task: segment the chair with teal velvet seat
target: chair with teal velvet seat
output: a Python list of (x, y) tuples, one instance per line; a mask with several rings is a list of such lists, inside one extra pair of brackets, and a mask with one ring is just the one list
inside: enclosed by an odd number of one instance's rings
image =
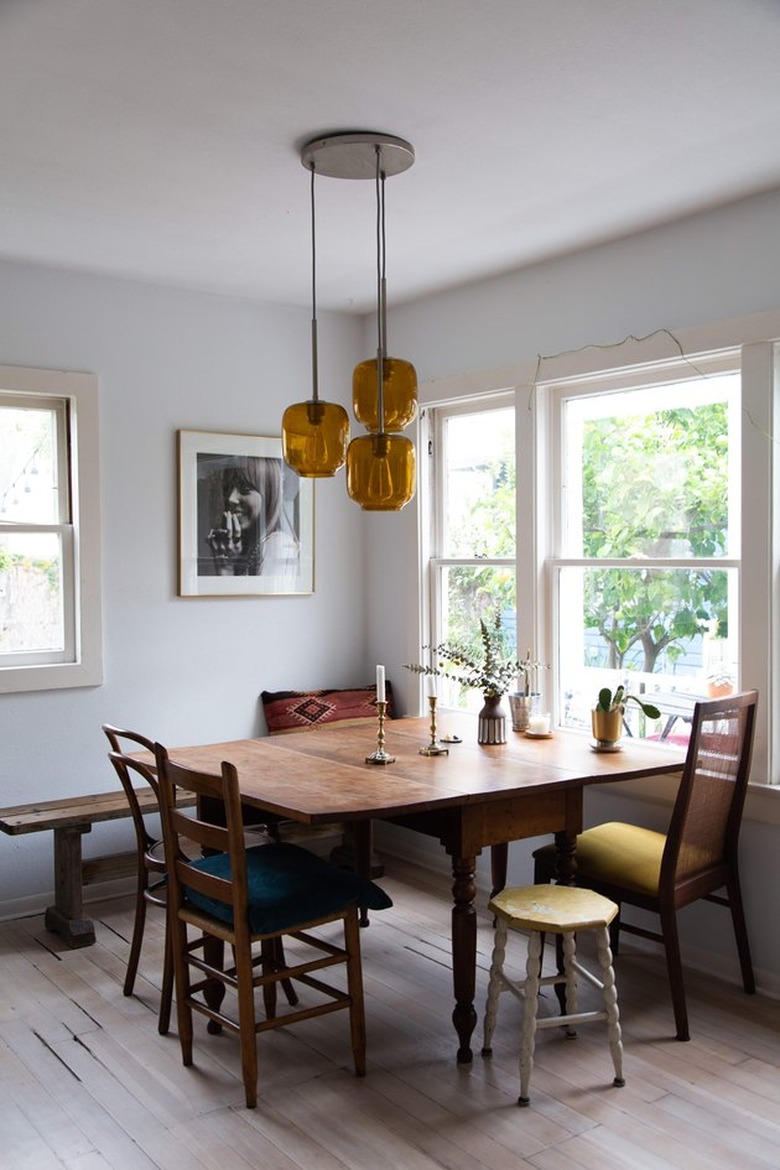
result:
[[(749, 775), (758, 691), (752, 691), (695, 704), (689, 745), (681, 781), (666, 835), (633, 824), (605, 823), (579, 834), (576, 845), (576, 883), (602, 893), (620, 905), (627, 904), (658, 914), (661, 930), (653, 931), (616, 918), (612, 926), (613, 950), (617, 953), (619, 930), (664, 943), (678, 1040), (690, 1039), (676, 911), (700, 898), (730, 908), (745, 993), (754, 993), (755, 983), (742, 901), (738, 867), (738, 840)], [(555, 878), (556, 853), (554, 844), (535, 851), (535, 883)]]
[[(253, 1109), (257, 1101), (257, 1033), (341, 1009), (348, 1010), (355, 1073), (364, 1076), (366, 1047), (358, 908), (384, 909), (393, 903), (375, 883), (335, 866), (300, 847), (282, 842), (246, 849), (237, 772), (227, 761), (217, 776), (178, 766), (159, 744), (155, 746), (169, 887), (169, 915), (174, 963), (177, 1016), (183, 1063), (192, 1065), (193, 1011), (208, 1018), (210, 1030), (225, 1028), (239, 1035), (246, 1106)], [(198, 801), (224, 801), (226, 826), (212, 824), (175, 807), (176, 792), (193, 793)], [(276, 988), (285, 979), (306, 988), (306, 1001), (277, 1015)], [(338, 963), (346, 965), (346, 988), (324, 981), (319, 972)], [(343, 945), (316, 932), (319, 926), (342, 923)], [(192, 861), (181, 849), (182, 840), (198, 841), (204, 856)], [(261, 989), (265, 1004), (265, 1018), (257, 1019), (254, 993)], [(233, 967), (224, 968), (224, 943), (233, 949)], [(280, 944), (283, 938), (289, 941), (289, 959)], [(236, 1002), (222, 1003), (227, 991)]]

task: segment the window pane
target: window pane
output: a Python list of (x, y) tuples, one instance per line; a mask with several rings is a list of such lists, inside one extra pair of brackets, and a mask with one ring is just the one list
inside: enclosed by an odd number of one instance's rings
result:
[[(492, 627), (497, 610), (501, 615), (501, 625), (505, 635), (505, 646), (508, 657), (516, 657), (516, 595), (514, 567), (478, 566), (452, 566), (441, 569), (442, 641), (457, 644), (468, 649), (477, 660), (481, 660), (480, 619)], [(466, 706), (470, 709), (481, 707), (483, 700), (480, 692), (462, 693), (456, 684), (444, 684), (448, 691), (440, 696), (449, 706)]]
[(61, 651), (64, 646), (62, 572), (63, 558), (60, 538), (57, 533), (6, 533), (0, 533), (0, 663), (3, 655), (40, 651)]
[[(631, 693), (645, 692), (660, 709), (672, 693), (704, 698), (714, 686), (736, 688), (738, 683), (737, 620), (737, 571), (733, 569), (690, 569), (632, 568), (588, 569), (570, 567), (560, 570), (560, 661), (561, 707), (564, 725), (590, 729), (590, 711), (601, 687), (625, 684)], [(633, 734), (659, 735), (664, 728), (643, 719), (634, 703), (626, 709)], [(685, 720), (680, 719), (675, 734), (682, 734)]]
[(515, 420), (512, 407), (452, 416), (444, 420), (443, 529), (442, 555), (446, 557), (515, 557)]
[(568, 498), (566, 514), (565, 555), (612, 558), (643, 556), (655, 558), (718, 557), (738, 555), (730, 521), (738, 506), (738, 375), (725, 375), (675, 385), (571, 399), (565, 409)]
[(56, 426), (57, 418), (55, 411), (45, 408), (20, 409), (3, 406), (0, 410), (0, 523), (50, 524), (60, 522), (57, 476)]

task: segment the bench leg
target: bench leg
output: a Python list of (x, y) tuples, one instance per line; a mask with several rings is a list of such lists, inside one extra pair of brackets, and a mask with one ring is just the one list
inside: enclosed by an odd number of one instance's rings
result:
[(55, 905), (46, 909), (45, 924), (47, 929), (60, 935), (70, 947), (75, 948), (91, 945), (95, 942), (94, 924), (83, 912), (82, 883), (82, 859), (81, 838), (84, 833), (91, 831), (91, 824), (54, 828), (54, 859)]

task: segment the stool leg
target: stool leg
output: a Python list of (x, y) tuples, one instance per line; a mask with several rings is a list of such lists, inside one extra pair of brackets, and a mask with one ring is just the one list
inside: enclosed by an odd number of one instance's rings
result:
[[(564, 932), (562, 938), (563, 966), (563, 976), (565, 980), (565, 1015), (575, 1015), (578, 1009), (578, 997), (575, 965), (576, 947), (576, 941), (574, 932)], [(577, 1031), (575, 1025), (569, 1024), (566, 1028), (566, 1036), (572, 1038), (576, 1037)]]
[(597, 929), (598, 954), (602, 972), (603, 992), (606, 1013), (608, 1037), (615, 1071), (615, 1076), (613, 1082), (615, 1086), (622, 1087), (625, 1083), (623, 1075), (623, 1051), (616, 987), (610, 945), (609, 930), (605, 927)]
[(539, 932), (532, 931), (529, 938), (526, 972), (523, 1028), (520, 1063), (520, 1094), (518, 1098), (518, 1105), (526, 1107), (529, 1103), (529, 1087), (534, 1055), (540, 981), (541, 949), (541, 938)]
[(484, 1032), (482, 1056), (487, 1057), (492, 1055), (492, 1039), (497, 1017), (498, 1002), (500, 994), (507, 939), (507, 926), (505, 921), (499, 918), (496, 922), (494, 941), (484, 1020)]

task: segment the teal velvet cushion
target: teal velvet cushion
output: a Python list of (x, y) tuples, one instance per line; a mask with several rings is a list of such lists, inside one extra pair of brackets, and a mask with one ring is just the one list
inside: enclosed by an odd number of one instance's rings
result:
[[(355, 873), (340, 869), (305, 849), (288, 843), (275, 843), (251, 847), (246, 851), (250, 928), (253, 934), (270, 934), (338, 912), (353, 902), (363, 908), (378, 910), (392, 906), (392, 900), (379, 886)], [(232, 906), (187, 888), (187, 899), (195, 907), (226, 923), (232, 924), (233, 915)], [(195, 859), (192, 866), (220, 877), (230, 877), (230, 859), (227, 853)]]

